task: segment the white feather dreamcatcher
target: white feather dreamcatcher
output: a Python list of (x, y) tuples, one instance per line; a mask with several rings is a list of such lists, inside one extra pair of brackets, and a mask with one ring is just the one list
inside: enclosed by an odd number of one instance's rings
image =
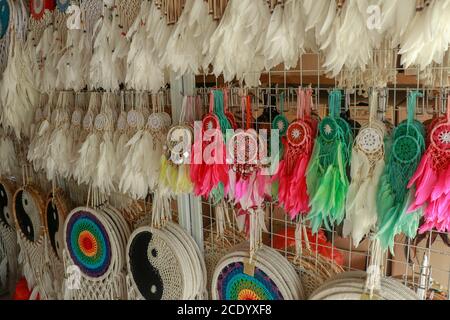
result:
[(166, 52), (164, 58), (163, 63), (169, 67), (176, 75), (181, 76), (187, 73), (196, 74), (202, 69), (207, 71), (210, 62), (204, 49), (204, 43), (209, 41), (212, 34), (217, 27), (217, 23), (209, 13), (208, 5), (205, 1), (187, 0), (185, 4), (184, 9), (167, 44)]
[(211, 37), (209, 52), (214, 68), (214, 74), (217, 76), (223, 74), (225, 82), (229, 82), (236, 78), (241, 81), (244, 80), (247, 86), (251, 87), (259, 85), (260, 74), (264, 67), (264, 43), (270, 19), (270, 13), (267, 4), (262, 0), (231, 0), (228, 4), (223, 16), (219, 25)]
[(90, 84), (92, 89), (101, 88), (109, 91), (114, 90), (118, 90), (120, 86), (125, 80), (126, 71), (125, 70), (126, 53), (128, 52), (128, 46), (126, 38), (123, 35), (118, 23), (118, 19), (113, 8), (105, 6), (103, 15), (98, 21), (94, 30), (94, 38), (93, 53), (90, 65)]
[[(145, 24), (151, 20), (151, 14), (159, 14), (159, 11), (148, 1), (143, 1), (141, 7), (141, 11), (127, 34), (127, 38), (131, 40), (130, 50), (128, 54), (127, 67), (126, 84), (127, 88), (134, 89), (140, 91), (145, 91), (156, 92), (165, 85), (165, 81), (164, 72), (159, 59), (155, 54), (154, 45), (154, 41), (148, 41), (149, 35)], [(155, 17), (152, 20), (161, 18)]]
[(74, 102), (72, 93), (66, 92), (61, 92), (59, 96), (53, 124), (54, 130), (49, 139), (49, 149), (48, 156), (46, 160), (47, 166), (46, 164), (47, 179), (50, 181), (54, 180), (57, 176), (68, 178), (71, 172), (71, 158), (73, 153), (72, 149), (73, 145), (69, 138), (68, 134), (70, 127), (70, 116), (72, 113), (72, 109)]
[[(163, 138), (167, 133), (168, 124), (165, 123), (161, 113), (156, 108), (155, 102), (153, 105), (154, 109), (147, 121), (140, 110), (133, 110), (128, 113), (128, 124), (138, 124), (133, 126), (138, 127), (137, 131), (127, 144), (129, 151), (123, 163), (124, 167), (123, 173), (120, 182), (120, 188), (121, 192), (129, 194), (136, 199), (144, 199), (148, 193), (156, 188), (160, 172), (160, 160), (163, 153)], [(148, 96), (147, 99), (141, 97), (141, 103), (145, 104), (148, 103)]]
[(378, 96), (377, 92), (372, 92), (370, 103), (370, 115), (369, 124), (362, 128), (355, 140), (352, 153), (351, 168), (351, 174), (352, 182), (349, 188), (346, 205), (346, 218), (344, 224), (344, 236), (352, 235), (354, 247), (358, 247), (364, 236), (370, 233), (372, 229), (376, 226), (378, 214), (377, 209), (376, 200), (379, 182), (385, 167), (384, 152), (384, 138), (387, 132), (384, 123), (376, 119), (378, 100)]
[(82, 30), (72, 29), (67, 31), (68, 33), (65, 51), (57, 66), (58, 72), (57, 83), (57, 87), (63, 88), (65, 90), (72, 90), (79, 91), (87, 87), (89, 78), (89, 68), (92, 52), (90, 37), (87, 33)]
[(96, 169), (98, 161), (99, 155), (100, 138), (94, 127), (94, 123), (95, 117), (100, 110), (101, 102), (101, 94), (97, 92), (92, 92), (90, 98), (89, 107), (83, 119), (82, 125), (84, 130), (88, 133), (86, 139), (80, 146), (78, 158), (75, 164), (73, 175), (78, 184), (90, 184), (96, 173)]
[(116, 96), (110, 92), (103, 95), (102, 106), (99, 114), (95, 117), (94, 126), (94, 130), (97, 131), (100, 137), (98, 161), (93, 179), (93, 187), (98, 189), (101, 194), (110, 195), (115, 189), (113, 182), (116, 174), (116, 149), (113, 140), (114, 125), (117, 119), (117, 115), (115, 114), (114, 110), (117, 105)]
[(283, 62), (286, 70), (296, 66), (300, 56), (304, 53), (305, 29), (304, 22), (303, 7), (301, 1), (297, 0), (288, 0), (284, 5), (278, 4), (275, 8), (272, 14), (266, 37), (264, 49), (265, 63), (266, 70), (270, 70)]
[(419, 66), (421, 71), (434, 62), (440, 64), (442, 64), (450, 43), (450, 21), (448, 18), (450, 14), (450, 1), (446, 0), (438, 1), (434, 0), (427, 8), (417, 12), (409, 27), (402, 38), (401, 43), (401, 48), (399, 52), (402, 56), (401, 63), (406, 68), (413, 66)]

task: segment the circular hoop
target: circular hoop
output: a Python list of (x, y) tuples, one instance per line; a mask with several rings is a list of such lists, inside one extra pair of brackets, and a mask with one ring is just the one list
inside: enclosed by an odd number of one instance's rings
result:
[(294, 121), (289, 127), (287, 131), (287, 139), (289, 144), (295, 147), (299, 147), (305, 144), (307, 140), (310, 135), (311, 130), (308, 125), (304, 122), (300, 121)]
[(65, 222), (64, 231), (65, 246), (74, 264), (78, 266), (83, 273), (89, 277), (94, 278), (99, 278), (110, 272), (113, 267), (112, 262), (112, 247), (110, 231), (102, 217), (96, 211), (89, 208), (75, 208), (69, 215)]
[(392, 150), (394, 156), (400, 163), (407, 164), (417, 160), (418, 157), (420, 157), (421, 150), (418, 144), (417, 140), (410, 136), (404, 136), (397, 139), (394, 143)]
[(30, 9), (31, 15), (35, 20), (39, 20), (43, 18), (44, 15), (46, 10), (53, 11), (55, 8), (56, 4), (54, 0), (30, 0)]
[(0, 39), (4, 39), (3, 38), (6, 34), (8, 30), (10, 21), (10, 9), (9, 5), (8, 0), (0, 0)]
[(449, 152), (450, 150), (450, 124), (446, 122), (447, 123), (440, 124), (435, 127), (432, 131), (431, 136), (431, 141), (436, 148), (441, 151), (445, 152)]
[(288, 130), (289, 124), (288, 120), (287, 119), (284, 115), (278, 115), (273, 121), (272, 125), (272, 129), (277, 130), (279, 130), (280, 136), (285, 136)]
[(339, 126), (335, 119), (328, 117), (327, 117), (320, 122), (319, 129), (320, 134), (322, 138), (326, 141), (330, 142), (336, 139), (338, 135)]
[(203, 119), (203, 131), (205, 132), (209, 130), (212, 130), (220, 128), (218, 117), (213, 114), (207, 114)]
[(15, 229), (15, 224), (13, 210), (13, 201), (15, 189), (13, 183), (7, 180), (2, 178), (0, 181), (0, 223), (6, 225), (8, 228)]
[(57, 191), (55, 194), (51, 193), (48, 198), (46, 206), (46, 211), (44, 217), (45, 229), (49, 239), (51, 247), (56, 255), (61, 261), (63, 257), (64, 241), (64, 227), (65, 219), (68, 213), (66, 203), (62, 196), (60, 191)]
[(356, 143), (358, 147), (362, 151), (367, 154), (375, 154), (383, 149), (383, 137), (379, 130), (374, 128), (365, 128), (361, 130), (356, 139)]

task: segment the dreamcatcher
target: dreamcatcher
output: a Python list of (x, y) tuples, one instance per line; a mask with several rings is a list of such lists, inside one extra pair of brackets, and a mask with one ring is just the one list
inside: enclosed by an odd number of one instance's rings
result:
[(336, 90), (331, 93), (329, 98), (330, 112), (330, 116), (322, 120), (319, 126), (319, 135), (316, 140), (312, 158), (307, 173), (307, 184), (310, 197), (310, 202), (311, 210), (308, 216), (308, 220), (310, 220), (313, 232), (316, 233), (323, 223), (328, 230), (331, 230), (333, 224), (339, 224), (343, 221), (345, 213), (345, 204), (349, 183), (346, 171), (351, 155), (352, 137), (351, 130), (347, 122), (339, 117), (341, 106), (341, 91)]
[(183, 101), (179, 124), (173, 127), (169, 130), (164, 148), (165, 153), (161, 158), (161, 170), (159, 182), (159, 187), (171, 194), (191, 193), (194, 188), (190, 179), (189, 162), (191, 157), (190, 153), (194, 138), (193, 125), (195, 118), (195, 112), (200, 105), (200, 96), (184, 96)]
[(208, 59), (207, 52), (210, 38), (218, 24), (209, 14), (208, 4), (203, 1), (187, 0), (182, 13), (175, 26), (173, 32), (168, 41), (163, 63), (169, 67), (177, 76), (181, 76), (187, 73), (194, 74), (198, 74), (200, 69), (207, 70), (211, 61)]
[(0, 259), (0, 289), (2, 284), (11, 294), (18, 279), (20, 272), (17, 260), (19, 250), (17, 240), (16, 226), (15, 224), (13, 208), (13, 198), (15, 191), (15, 183), (12, 181), (1, 177), (0, 182), (0, 240), (3, 251), (3, 255)]
[(55, 0), (30, 0), (30, 9), (31, 15), (33, 19), (38, 20), (42, 19), (46, 11), (52, 11), (54, 10), (56, 5)]
[[(124, 193), (129, 193), (134, 199), (143, 199), (147, 197), (148, 193), (156, 189), (160, 173), (160, 163), (163, 152), (163, 147), (164, 139), (167, 135), (167, 131), (171, 124), (170, 117), (163, 110), (161, 96), (152, 95), (153, 112), (147, 118), (137, 110), (133, 110), (128, 113), (128, 125), (137, 128), (137, 131), (127, 143), (129, 150), (123, 162), (124, 166), (119, 186), (120, 190)], [(148, 103), (148, 95), (144, 94), (141, 96), (142, 110), (145, 110)]]
[(366, 293), (366, 280), (367, 274), (364, 272), (358, 271), (343, 273), (335, 276), (314, 292), (310, 298), (310, 300), (419, 300), (416, 293), (396, 280), (388, 278), (381, 278), (380, 288), (374, 295), (370, 296)]
[(169, 222), (161, 229), (146, 226), (138, 228), (130, 237), (127, 248), (127, 258), (128, 274), (127, 279), (129, 298), (141, 300), (189, 300), (206, 298), (206, 267), (200, 249), (191, 236), (178, 225)]
[[(285, 137), (288, 131), (289, 123), (289, 122), (284, 113), (285, 94), (283, 92), (280, 97), (280, 113), (275, 116), (272, 122), (272, 130), (278, 130), (279, 134), (280, 142), (282, 141), (283, 137)], [(279, 157), (281, 157), (283, 153), (282, 149), (284, 148), (281, 145), (279, 152)]]
[(44, 222), (45, 202), (42, 196), (37, 189), (30, 184), (26, 184), (17, 190), (13, 199), (13, 206), (17, 232), (17, 236), (20, 250), (18, 261), (23, 267), (23, 273), (30, 288), (36, 288), (41, 294), (41, 299), (52, 299), (56, 298), (56, 292), (52, 282), (51, 275), (48, 268), (48, 261), (46, 253), (46, 243)]
[(438, 120), (431, 124), (430, 129), (430, 143), (427, 151), (422, 159), (418, 168), (408, 185), (412, 192), (414, 192), (412, 202), (407, 212), (413, 213), (417, 210), (424, 209), (425, 223), (420, 229), (421, 234), (436, 228), (439, 232), (448, 232), (450, 229), (450, 217), (449, 213), (450, 199), (449, 195), (450, 189), (449, 179), (450, 175), (450, 97), (449, 95), (447, 106), (447, 116)]
[(381, 178), (376, 201), (378, 213), (378, 231), (377, 238), (380, 240), (382, 249), (390, 248), (392, 253), (394, 248), (394, 239), (397, 234), (403, 233), (409, 237), (414, 238), (416, 234), (422, 214), (422, 210), (414, 210), (415, 212), (407, 214), (408, 207), (412, 203), (415, 191), (413, 190), (408, 191), (407, 186), (419, 164), (420, 160), (425, 149), (425, 131), (423, 125), (414, 119), (417, 97), (422, 95), (420, 92), (414, 91), (409, 93), (408, 98), (408, 119), (402, 123), (394, 130), (392, 140), (392, 145), (387, 153), (387, 160), (386, 168)]
[[(196, 122), (194, 130), (195, 135), (191, 156), (190, 176), (194, 187), (194, 191), (197, 196), (203, 196), (208, 197), (213, 195), (215, 199), (222, 199), (229, 185), (228, 166), (226, 162), (226, 146), (225, 144), (226, 130), (231, 129), (231, 125), (223, 112), (224, 97), (222, 92), (218, 90), (213, 90), (210, 95), (210, 101), (209, 113), (203, 117), (202, 125), (201, 129)], [(196, 136), (201, 133), (200, 137)]]
[(218, 263), (213, 274), (211, 287), (212, 299), (217, 300), (298, 300), (304, 298), (303, 288), (298, 275), (292, 265), (280, 254), (272, 248), (264, 246), (259, 249), (255, 255), (249, 255), (249, 243), (244, 243), (232, 249), (229, 254), (225, 255)]
[(285, 151), (283, 159), (280, 163), (277, 173), (273, 179), (279, 181), (278, 194), (278, 199), (280, 204), (286, 211), (293, 220), (299, 214), (305, 214), (309, 212), (309, 198), (307, 190), (306, 177), (307, 168), (312, 155), (315, 133), (314, 128), (318, 127), (316, 121), (311, 118), (311, 113), (312, 89), (303, 90), (299, 87), (297, 102), (297, 118), (286, 130), (287, 135), (283, 142), (285, 145)]
[(356, 138), (353, 146), (351, 164), (351, 182), (347, 196), (346, 207), (346, 217), (344, 225), (344, 237), (352, 235), (354, 247), (358, 247), (361, 241), (376, 225), (378, 215), (376, 202), (377, 190), (381, 176), (384, 171), (385, 165), (384, 159), (385, 155), (384, 138), (387, 133), (384, 123), (376, 119), (378, 107), (378, 94), (374, 89), (370, 98), (369, 110), (370, 114), (368, 124), (362, 128)]
[(78, 271), (73, 269), (66, 270), (66, 278), (74, 275), (79, 276), (79, 283), (69, 283), (66, 279), (65, 286), (65, 299), (74, 300), (90, 300), (94, 299), (115, 300), (123, 300), (127, 298), (126, 283), (126, 268), (125, 253), (127, 241), (131, 233), (129, 226), (119, 211), (108, 205), (101, 205), (94, 208), (82, 207), (74, 209), (67, 218), (64, 225), (64, 241), (65, 246), (64, 257), (65, 265), (77, 266)]

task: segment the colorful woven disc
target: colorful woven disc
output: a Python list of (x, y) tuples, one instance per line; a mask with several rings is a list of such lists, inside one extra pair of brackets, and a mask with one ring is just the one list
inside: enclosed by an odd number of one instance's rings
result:
[(236, 262), (228, 265), (224, 268), (219, 275), (217, 282), (217, 287), (218, 295), (220, 300), (284, 300), (284, 299), (279, 290), (275, 284), (268, 275), (258, 268), (255, 268), (254, 278), (244, 273), (244, 264), (241, 262)]
[(72, 214), (66, 224), (66, 246), (73, 261), (85, 274), (91, 277), (99, 277), (105, 274), (109, 269), (111, 265), (111, 245), (109, 236), (104, 226), (94, 214), (83, 210), (79, 210)]

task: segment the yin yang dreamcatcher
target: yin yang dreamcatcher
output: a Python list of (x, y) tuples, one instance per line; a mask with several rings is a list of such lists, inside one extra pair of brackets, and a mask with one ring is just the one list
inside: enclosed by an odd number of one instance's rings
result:
[(185, 231), (176, 224), (169, 223), (161, 229), (145, 226), (138, 228), (129, 239), (127, 249), (127, 258), (128, 274), (127, 278), (129, 299), (162, 300), (181, 300), (200, 299), (206, 296), (206, 266), (197, 244)]

